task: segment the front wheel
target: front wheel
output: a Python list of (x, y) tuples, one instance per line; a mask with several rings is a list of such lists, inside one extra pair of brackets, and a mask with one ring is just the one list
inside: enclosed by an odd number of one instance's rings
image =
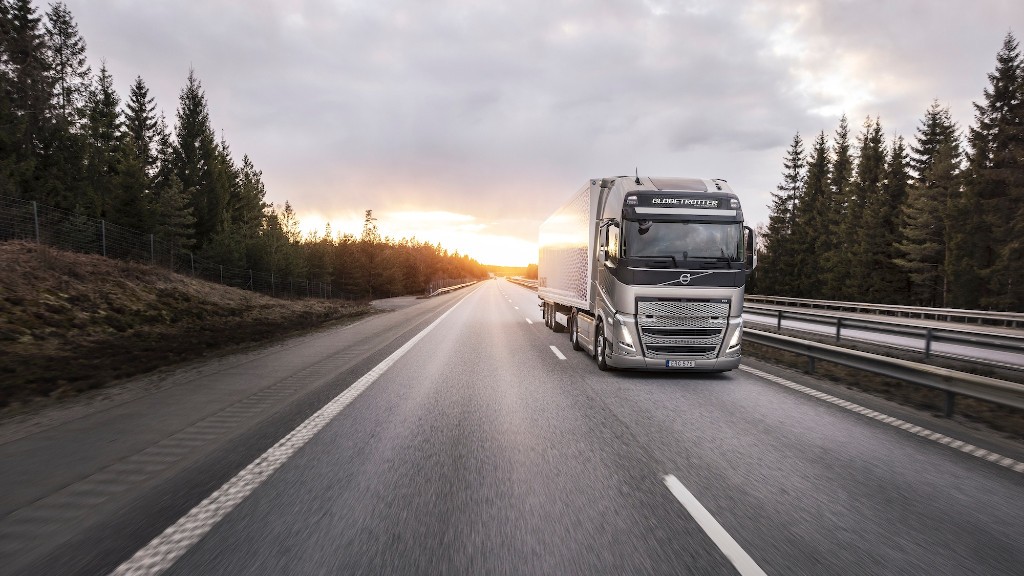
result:
[(603, 332), (603, 328), (599, 326), (597, 329), (595, 340), (595, 358), (598, 368), (602, 371), (607, 371), (611, 369), (607, 362), (607, 349), (608, 343)]

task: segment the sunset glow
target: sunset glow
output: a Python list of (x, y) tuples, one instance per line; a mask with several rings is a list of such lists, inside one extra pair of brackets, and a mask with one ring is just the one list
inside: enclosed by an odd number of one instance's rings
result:
[[(407, 210), (374, 212), (378, 229), (382, 237), (389, 237), (393, 239), (414, 238), (418, 241), (439, 244), (447, 251), (467, 255), (483, 264), (506, 266), (524, 266), (536, 262), (537, 256), (536, 240), (489, 232), (491, 225), (471, 215), (442, 211), (423, 211)], [(358, 237), (362, 232), (363, 214), (337, 214), (329, 217), (316, 212), (298, 213), (301, 229), (305, 238), (313, 235), (322, 236), (330, 222), (332, 236), (336, 238), (346, 233)]]

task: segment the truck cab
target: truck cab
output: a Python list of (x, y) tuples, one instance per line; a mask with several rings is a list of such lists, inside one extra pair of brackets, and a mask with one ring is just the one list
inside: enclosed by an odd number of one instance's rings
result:
[[(568, 328), (573, 347), (593, 354), (600, 368), (700, 371), (727, 371), (740, 365), (743, 295), (747, 275), (754, 265), (754, 231), (744, 226), (740, 201), (723, 179), (617, 177), (591, 180), (571, 201), (542, 226), (538, 292), (548, 325), (554, 329)], [(587, 289), (571, 294), (571, 270), (586, 274)], [(585, 253), (582, 240), (582, 205), (587, 207)]]

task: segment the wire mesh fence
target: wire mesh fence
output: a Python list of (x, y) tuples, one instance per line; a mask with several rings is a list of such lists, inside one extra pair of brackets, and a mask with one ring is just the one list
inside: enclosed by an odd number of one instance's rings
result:
[(263, 293), (278, 297), (300, 297), (333, 298), (331, 282), (315, 278), (282, 276), (275, 273), (228, 267), (206, 260), (157, 236), (115, 225), (105, 221), (24, 200), (0, 196), (0, 241), (22, 240), (35, 242), (63, 250), (154, 264), (184, 274), (229, 286)]

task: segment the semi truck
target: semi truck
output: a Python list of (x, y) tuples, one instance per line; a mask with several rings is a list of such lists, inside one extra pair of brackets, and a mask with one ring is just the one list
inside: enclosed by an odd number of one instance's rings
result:
[(737, 368), (741, 358), (743, 292), (749, 272), (756, 266), (755, 233), (744, 224), (740, 201), (724, 179), (621, 176), (590, 180), (539, 227), (538, 295), (545, 326), (557, 332), (568, 332), (572, 348), (592, 354), (600, 370), (621, 369), (721, 372)]

